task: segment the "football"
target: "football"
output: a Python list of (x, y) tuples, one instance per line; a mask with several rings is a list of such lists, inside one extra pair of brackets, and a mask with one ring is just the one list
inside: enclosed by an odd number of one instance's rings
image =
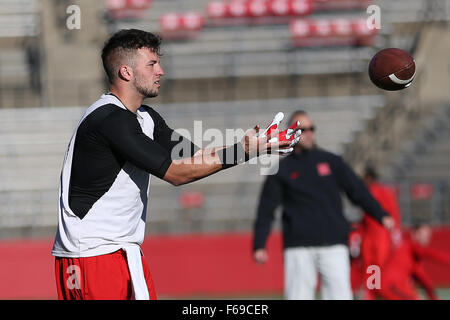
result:
[(407, 52), (403, 50), (395, 48), (388, 48), (380, 51), (371, 59), (369, 66), (369, 76), (372, 82), (378, 87), (385, 90), (392, 91), (401, 90), (410, 86), (412, 83), (416, 74), (416, 67), (414, 58)]

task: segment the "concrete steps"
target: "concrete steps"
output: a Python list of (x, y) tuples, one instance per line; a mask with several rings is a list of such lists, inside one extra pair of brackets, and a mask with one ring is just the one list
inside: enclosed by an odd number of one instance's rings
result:
[[(0, 228), (12, 228), (36, 226), (49, 227), (56, 225), (57, 202), (60, 171), (68, 143), (75, 127), (84, 111), (85, 107), (53, 108), (0, 110), (0, 204)], [(277, 164), (278, 158), (273, 156), (259, 159), (257, 163), (250, 163), (230, 169), (189, 185), (176, 188), (155, 177), (152, 180), (148, 209), (148, 220), (160, 231), (168, 230), (174, 232), (191, 228), (204, 228), (200, 230), (224, 230), (232, 228), (251, 227), (265, 173), (270, 166)], [(335, 152), (339, 152), (343, 142), (350, 141), (354, 132), (362, 128), (365, 120), (371, 117), (384, 100), (378, 96), (284, 99), (204, 103), (187, 103), (158, 105), (154, 108), (164, 117), (169, 125), (174, 128), (186, 128), (194, 136), (194, 121), (202, 119), (203, 123), (203, 134), (207, 128), (215, 128), (224, 133), (227, 128), (238, 128), (247, 129), (257, 123), (267, 124), (279, 110), (283, 110), (288, 118), (290, 113), (298, 108), (307, 110), (315, 121), (319, 129), (317, 133), (320, 145)], [(183, 211), (177, 199), (182, 191), (201, 191), (205, 196), (205, 205), (201, 210)]]

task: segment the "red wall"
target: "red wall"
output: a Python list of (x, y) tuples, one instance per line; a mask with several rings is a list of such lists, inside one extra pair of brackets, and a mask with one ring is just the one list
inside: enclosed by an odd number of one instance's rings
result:
[[(251, 258), (251, 233), (234, 233), (232, 234), (186, 235), (178, 236), (151, 236), (146, 239), (142, 247), (152, 273), (157, 291), (160, 296), (219, 295), (281, 293), (283, 284), (281, 238), (280, 233), (273, 233), (268, 242), (269, 262), (263, 266), (256, 265)], [(0, 241), (0, 299), (11, 299), (56, 298), (56, 292), (54, 274), (54, 260), (50, 253), (53, 240), (32, 240), (28, 241)], [(443, 286), (450, 286), (450, 267), (427, 263), (426, 267), (436, 284)], [(450, 252), (450, 227), (435, 229), (431, 246)]]
[[(437, 285), (450, 287), (450, 266), (424, 260), (424, 266), (427, 272), (430, 276), (433, 281)], [(433, 229), (432, 241), (430, 246), (448, 253), (450, 253), (450, 227), (442, 227), (438, 228)]]
[(227, 234), (205, 235), (191, 235), (187, 236), (150, 238), (142, 246), (153, 275), (157, 292), (162, 295), (169, 294), (197, 294), (208, 293), (215, 294), (281, 292), (283, 277), (282, 273), (281, 238), (278, 233), (270, 237), (268, 248), (270, 262), (262, 266), (255, 264), (252, 258), (251, 234)]

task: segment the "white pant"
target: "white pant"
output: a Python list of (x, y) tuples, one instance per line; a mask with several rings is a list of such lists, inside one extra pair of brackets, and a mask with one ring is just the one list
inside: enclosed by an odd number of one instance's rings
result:
[(285, 292), (285, 298), (289, 300), (314, 300), (317, 283), (317, 274), (319, 273), (321, 277), (321, 289), (322, 299), (329, 300), (349, 300), (353, 299), (350, 280), (350, 263), (348, 247), (344, 245), (331, 245), (333, 246), (313, 247), (302, 247), (288, 248), (284, 250)]

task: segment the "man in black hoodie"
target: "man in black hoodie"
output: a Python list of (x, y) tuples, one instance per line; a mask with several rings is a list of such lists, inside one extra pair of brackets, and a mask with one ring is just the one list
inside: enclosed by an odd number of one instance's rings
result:
[(281, 204), (283, 208), (282, 223), (284, 252), (285, 292), (285, 299), (313, 299), (317, 283), (317, 272), (321, 277), (323, 299), (352, 299), (350, 279), (350, 264), (347, 243), (350, 226), (343, 213), (341, 192), (345, 193), (352, 202), (374, 217), (377, 221), (388, 229), (392, 229), (394, 221), (380, 206), (363, 183), (341, 157), (318, 148), (315, 143), (315, 127), (310, 117), (303, 111), (297, 111), (291, 116), (290, 123), (300, 121), (302, 136), (293, 153), (280, 162), (278, 173), (268, 176), (263, 187), (258, 208), (257, 217), (254, 226), (254, 237), (253, 248), (255, 261), (261, 264), (266, 262), (268, 257), (265, 247), (274, 216), (274, 210)]

